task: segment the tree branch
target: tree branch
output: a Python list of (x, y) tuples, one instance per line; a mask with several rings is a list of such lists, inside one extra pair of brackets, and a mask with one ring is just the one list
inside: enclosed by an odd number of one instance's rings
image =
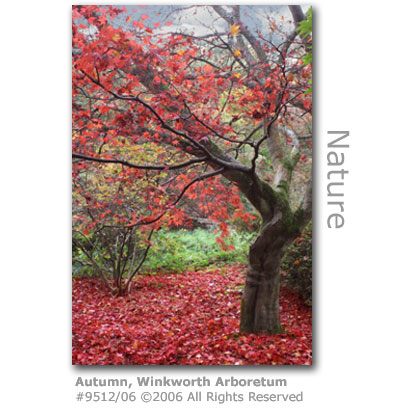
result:
[(201, 157), (187, 161), (183, 163), (174, 165), (140, 165), (134, 164), (124, 160), (118, 159), (113, 159), (101, 158), (93, 157), (78, 153), (72, 153), (72, 158), (75, 158), (87, 161), (90, 161), (102, 163), (109, 163), (120, 164), (132, 168), (146, 170), (158, 170), (158, 171), (167, 169), (171, 170), (184, 168), (190, 165), (198, 163), (205, 162), (209, 157)]
[(160, 123), (163, 128), (169, 131), (174, 134), (179, 136), (187, 140), (194, 146), (201, 151), (207, 155), (212, 162), (217, 164), (222, 167), (227, 168), (233, 168), (241, 171), (248, 172), (251, 170), (236, 161), (234, 162), (227, 162), (223, 160), (217, 156), (204, 145), (200, 143), (185, 133), (178, 130), (172, 127), (168, 124), (165, 121), (158, 113), (156, 110), (144, 101), (138, 96), (126, 96), (120, 95), (113, 91), (106, 88), (102, 83), (98, 81), (88, 74), (82, 71), (84, 75), (92, 81), (92, 82), (100, 87), (110, 94), (119, 99), (127, 101), (134, 101), (139, 103), (149, 110), (157, 119)]

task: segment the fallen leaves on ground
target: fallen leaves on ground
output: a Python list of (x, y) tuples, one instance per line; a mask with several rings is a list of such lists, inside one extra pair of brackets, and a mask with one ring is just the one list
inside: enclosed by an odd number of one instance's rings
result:
[(139, 277), (130, 295), (123, 297), (112, 297), (104, 288), (101, 282), (95, 279), (77, 278), (73, 280), (72, 328), (73, 332), (73, 364), (84, 365), (310, 365), (312, 356), (311, 311), (296, 294), (286, 289), (282, 289), (280, 299), (281, 321), (286, 333), (279, 335), (256, 335), (239, 333), (240, 306), (245, 267), (241, 264), (208, 270), (175, 274), (159, 274)]

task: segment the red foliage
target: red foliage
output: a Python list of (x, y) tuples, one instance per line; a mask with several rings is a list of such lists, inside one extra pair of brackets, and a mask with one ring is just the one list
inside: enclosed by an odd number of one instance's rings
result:
[(114, 298), (104, 289), (100, 281), (93, 279), (73, 279), (73, 364), (84, 365), (295, 365), (310, 365), (312, 360), (311, 308), (305, 306), (297, 295), (283, 288), (280, 297), (281, 321), (286, 333), (272, 336), (239, 333), (240, 289), (244, 282), (244, 266), (236, 265), (204, 272), (186, 272), (182, 274), (159, 274), (139, 278), (136, 286), (127, 297)]
[[(131, 25), (117, 24), (114, 20), (118, 14), (127, 15), (126, 7), (93, 6), (73, 6), (72, 64), (73, 102), (72, 114), (73, 132), (72, 149), (76, 159), (73, 164), (73, 190), (77, 200), (74, 221), (80, 231), (86, 229), (92, 232), (100, 229), (102, 225), (150, 225), (154, 228), (164, 225), (179, 226), (190, 222), (189, 211), (180, 210), (182, 195), (187, 202), (194, 202), (201, 213), (219, 223), (229, 220), (229, 207), (236, 209), (235, 218), (249, 218), (240, 200), (237, 180), (229, 179), (234, 185), (229, 185), (219, 176), (209, 174), (208, 166), (220, 174), (226, 175), (226, 164), (221, 154), (237, 153), (236, 159), (248, 164), (252, 160), (245, 148), (260, 146), (265, 137), (253, 135), (260, 140), (243, 140), (244, 136), (269, 121), (285, 126), (295, 101), (305, 110), (310, 110), (310, 97), (303, 94), (309, 87), (310, 70), (302, 65), (298, 47), (280, 50), (258, 33), (251, 34), (258, 45), (258, 54), (264, 56), (255, 60), (254, 52), (248, 62), (245, 58), (245, 53), (226, 45), (225, 40), (216, 38), (202, 39), (170, 32), (153, 31), (158, 24), (152, 24), (147, 13)], [(93, 190), (84, 182), (87, 169), (91, 175), (105, 175), (105, 183), (118, 187), (111, 201), (101, 197), (101, 189)], [(139, 196), (143, 206), (128, 200), (141, 185)], [(231, 36), (240, 34), (240, 24), (230, 25)], [(106, 167), (120, 160), (123, 167)], [(125, 19), (128, 24), (135, 18), (128, 15)], [(227, 229), (221, 229), (223, 234), (219, 242), (227, 235)], [(258, 148), (254, 151), (254, 165), (258, 155)], [(164, 26), (171, 26), (173, 22), (167, 21)]]

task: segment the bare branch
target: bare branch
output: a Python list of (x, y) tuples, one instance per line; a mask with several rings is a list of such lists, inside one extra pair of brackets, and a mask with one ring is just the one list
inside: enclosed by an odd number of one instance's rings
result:
[(113, 291), (113, 287), (110, 284), (108, 280), (105, 276), (102, 270), (98, 264), (92, 256), (82, 244), (74, 238), (72, 238), (72, 240), (77, 247), (81, 249), (90, 261), (104, 282), (110, 290), (111, 291)]
[(124, 292), (127, 293), (131, 282), (134, 277), (139, 271), (143, 264), (147, 256), (149, 250), (151, 246), (151, 242), (150, 241), (154, 231), (152, 228), (148, 237), (148, 245), (145, 250), (143, 256), (140, 261), (137, 267), (136, 268), (129, 277), (125, 285)]

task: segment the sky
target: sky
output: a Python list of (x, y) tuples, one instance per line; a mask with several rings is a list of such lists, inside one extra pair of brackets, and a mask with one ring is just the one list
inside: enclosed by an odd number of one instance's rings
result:
[[(203, 35), (213, 32), (215, 29), (220, 32), (226, 32), (228, 29), (228, 24), (215, 13), (210, 6), (189, 6), (185, 5), (169, 6), (160, 5), (138, 6), (126, 5), (127, 12), (117, 18), (116, 22), (122, 26), (132, 28), (132, 23), (126, 23), (125, 20), (128, 15), (131, 15), (133, 20), (140, 20), (141, 16), (145, 14), (149, 17), (144, 22), (144, 24), (155, 30), (154, 23), (162, 23), (155, 31), (162, 33), (181, 31), (188, 34)], [(286, 32), (293, 30), (292, 19), (288, 6), (270, 5), (259, 5), (251, 6), (241, 5), (241, 18), (244, 25), (248, 27), (251, 31), (259, 30), (265, 35), (272, 35), (271, 25), (271, 21), (275, 21), (278, 28)], [(304, 4), (302, 8), (305, 13), (310, 6)], [(277, 37), (271, 39), (279, 41), (280, 37)], [(229, 6), (223, 6), (229, 9)]]

